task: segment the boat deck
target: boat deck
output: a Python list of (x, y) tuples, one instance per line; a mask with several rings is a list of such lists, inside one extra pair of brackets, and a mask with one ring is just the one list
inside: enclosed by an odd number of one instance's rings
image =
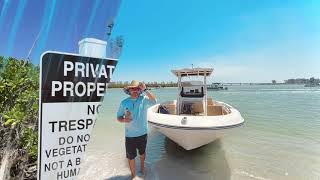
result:
[[(198, 101), (197, 102), (193, 102), (183, 103), (182, 106), (182, 110), (180, 114), (178, 115), (191, 116), (204, 116), (204, 106), (202, 102)], [(221, 104), (218, 103), (214, 101), (210, 98), (208, 98), (207, 113), (208, 116), (216, 116), (225, 115), (230, 113), (230, 110)], [(177, 115), (177, 110), (176, 103), (174, 102), (169, 102), (161, 104), (161, 106), (165, 107), (169, 112), (169, 114), (176, 115)]]

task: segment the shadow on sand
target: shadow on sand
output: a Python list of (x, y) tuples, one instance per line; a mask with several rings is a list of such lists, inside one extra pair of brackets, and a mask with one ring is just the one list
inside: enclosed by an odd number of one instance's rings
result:
[(166, 156), (161, 160), (155, 163), (152, 168), (155, 172), (154, 176), (158, 179), (181, 179), (185, 180), (190, 179), (207, 179), (230, 180), (230, 169), (228, 163), (226, 159), (224, 150), (222, 148), (220, 140), (217, 140), (205, 146), (192, 150), (187, 151), (169, 139), (165, 137), (165, 144)]

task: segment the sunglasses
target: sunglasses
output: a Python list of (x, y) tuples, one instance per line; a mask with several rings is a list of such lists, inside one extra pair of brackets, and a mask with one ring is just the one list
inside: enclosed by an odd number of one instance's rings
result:
[(130, 90), (137, 91), (141, 90), (139, 89), (141, 88), (130, 88)]

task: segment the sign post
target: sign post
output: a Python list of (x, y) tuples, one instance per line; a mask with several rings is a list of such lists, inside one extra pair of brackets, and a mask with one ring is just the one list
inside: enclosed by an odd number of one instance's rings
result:
[(38, 180), (74, 179), (80, 173), (80, 166), (89, 141), (91, 132), (95, 124), (97, 116), (99, 112), (103, 98), (117, 63), (117, 59), (99, 58), (89, 57), (73, 54), (69, 54), (57, 52), (47, 52), (42, 55), (40, 65), (40, 104), (39, 119)]

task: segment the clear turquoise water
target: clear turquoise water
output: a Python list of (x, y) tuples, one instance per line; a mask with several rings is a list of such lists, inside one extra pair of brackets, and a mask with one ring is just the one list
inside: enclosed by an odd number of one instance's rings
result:
[[(263, 179), (320, 179), (320, 88), (308, 88), (298, 85), (245, 85), (241, 86), (230, 86), (228, 91), (209, 91), (209, 96), (216, 100), (223, 101), (237, 108), (245, 119), (245, 125), (237, 129), (227, 136), (210, 144), (192, 151), (185, 151), (157, 131), (152, 130), (149, 134), (147, 153), (147, 164), (148, 174), (146, 179)], [(110, 89), (106, 96), (103, 108), (93, 134), (92, 141), (88, 149), (86, 160), (83, 164), (83, 171), (80, 179), (85, 179), (93, 176), (97, 179), (128, 179), (129, 172), (125, 158), (124, 143), (124, 126), (116, 121), (115, 116), (119, 103), (126, 95), (119, 89)], [(177, 96), (176, 88), (165, 88), (153, 90), (160, 102), (173, 99)]]

